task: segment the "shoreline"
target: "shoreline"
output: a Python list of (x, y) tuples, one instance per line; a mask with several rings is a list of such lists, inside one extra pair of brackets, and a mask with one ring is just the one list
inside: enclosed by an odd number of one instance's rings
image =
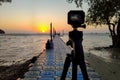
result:
[(35, 62), (37, 59), (37, 57), (40, 55), (32, 57), (32, 59), (30, 59), (24, 62), (25, 63), (16, 64), (8, 66), (0, 66), (0, 80), (17, 80), (19, 78), (24, 78), (24, 75), (28, 70), (30, 66), (29, 67), (30, 64)]
[[(101, 57), (94, 54), (89, 51), (89, 52), (85, 54), (85, 58), (86, 58), (88, 62), (89, 60), (89, 66), (93, 68), (95, 71), (96, 72), (99, 74), (100, 74), (101, 78), (101, 80), (120, 80), (120, 76), (119, 78), (120, 73), (120, 71), (119, 73), (120, 67), (119, 68), (120, 64), (116, 64), (116, 62), (107, 62)], [(116, 54), (116, 52), (117, 54), (116, 49), (112, 48), (106, 48), (102, 47), (104, 48), (100, 47), (102, 48), (95, 48), (92, 50), (97, 50), (102, 52), (106, 51), (111, 54)], [(119, 51), (118, 48), (117, 50)]]

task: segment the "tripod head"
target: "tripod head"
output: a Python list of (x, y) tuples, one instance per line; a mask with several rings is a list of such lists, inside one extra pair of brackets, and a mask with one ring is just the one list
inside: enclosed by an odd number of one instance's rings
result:
[(86, 28), (86, 27), (85, 23), (84, 25), (85, 15), (84, 11), (80, 10), (72, 10), (68, 12), (68, 24), (72, 25), (73, 28), (79, 28), (77, 27), (85, 28)]

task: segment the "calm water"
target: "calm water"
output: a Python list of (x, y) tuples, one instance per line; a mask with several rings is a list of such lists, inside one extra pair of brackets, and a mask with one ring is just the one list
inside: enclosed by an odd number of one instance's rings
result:
[[(85, 54), (86, 53), (90, 53), (100, 57), (102, 59), (107, 62), (112, 62), (118, 64), (120, 64), (120, 55), (118, 50), (118, 52), (114, 51), (109, 51), (104, 49), (98, 50), (93, 49), (96, 47), (107, 47), (111, 45), (112, 44), (111, 37), (110, 39), (109, 34), (100, 33), (98, 34), (86, 34), (88, 33), (84, 34), (83, 45)], [(63, 37), (62, 37), (65, 42), (68, 40), (68, 36), (67, 35)]]
[[(108, 46), (112, 44), (111, 41), (111, 39), (108, 34), (101, 33), (97, 34), (93, 34), (85, 33), (83, 36), (83, 45), (87, 52), (87, 50), (95, 47), (104, 47)], [(61, 38), (63, 39), (66, 43), (68, 39), (68, 35), (66, 35)]]
[[(9, 65), (19, 62), (25, 61), (36, 55), (37, 55), (41, 52), (42, 52), (43, 49), (45, 49), (45, 44), (47, 40), (50, 37), (47, 35), (17, 35), (13, 34), (15, 35), (0, 35), (0, 65)], [(108, 51), (102, 50), (93, 50), (94, 47), (104, 47), (108, 46), (112, 44), (111, 41), (111, 40), (108, 34), (84, 34), (84, 38), (83, 42), (84, 50), (85, 53), (91, 53), (100, 57), (104, 59), (105, 61), (110, 62), (114, 62), (119, 63), (120, 56), (119, 54), (119, 58), (113, 58), (114, 51), (113, 53)], [(65, 35), (61, 38), (66, 42), (68, 40), (68, 36), (66, 35)]]
[(23, 61), (27, 60), (34, 56), (39, 54), (45, 47), (46, 40), (50, 37), (47, 35), (17, 35), (13, 34), (15, 35), (0, 35), (0, 65), (10, 65), (20, 61), (20, 62)]

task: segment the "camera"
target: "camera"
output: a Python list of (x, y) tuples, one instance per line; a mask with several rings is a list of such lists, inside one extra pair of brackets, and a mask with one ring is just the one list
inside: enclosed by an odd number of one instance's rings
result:
[(86, 28), (86, 25), (84, 23), (85, 18), (85, 14), (83, 10), (72, 10), (68, 12), (68, 24), (69, 24), (73, 26), (73, 28), (78, 28), (79, 27)]

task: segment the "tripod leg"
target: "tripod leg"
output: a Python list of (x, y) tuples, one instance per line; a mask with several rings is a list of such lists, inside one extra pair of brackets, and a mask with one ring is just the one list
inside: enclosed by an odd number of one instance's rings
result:
[(65, 61), (63, 70), (62, 75), (60, 80), (65, 80), (69, 66), (70, 66), (71, 60), (69, 56), (67, 56)]
[(84, 62), (84, 57), (79, 58), (81, 59), (79, 65), (81, 69), (83, 76), (84, 80), (89, 80), (89, 78), (87, 72), (85, 61)]
[(72, 65), (72, 80), (77, 80), (77, 62), (76, 64), (75, 60), (73, 60)]

